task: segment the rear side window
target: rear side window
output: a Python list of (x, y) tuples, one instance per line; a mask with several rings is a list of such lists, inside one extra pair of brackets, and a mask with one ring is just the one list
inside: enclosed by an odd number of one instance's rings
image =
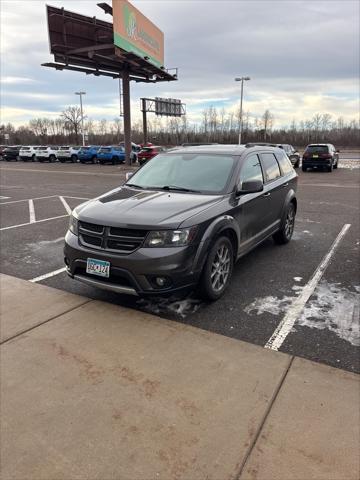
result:
[(261, 156), (262, 163), (264, 170), (265, 177), (265, 181), (268, 182), (276, 179), (280, 177), (281, 175), (278, 163), (273, 153), (262, 153)]
[(260, 162), (258, 157), (255, 153), (246, 158), (240, 172), (240, 179), (241, 185), (247, 181), (259, 181), (263, 182), (263, 176)]
[(293, 171), (293, 167), (289, 159), (286, 154), (282, 153), (276, 153), (276, 157), (278, 162), (280, 166), (281, 171), (283, 175), (286, 175)]

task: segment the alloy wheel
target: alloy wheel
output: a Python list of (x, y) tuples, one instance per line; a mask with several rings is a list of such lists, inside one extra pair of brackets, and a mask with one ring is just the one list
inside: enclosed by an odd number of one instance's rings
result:
[(214, 260), (211, 267), (211, 281), (212, 287), (215, 292), (220, 292), (226, 285), (227, 281), (229, 277), (231, 263), (230, 252), (226, 245), (222, 244), (219, 247), (215, 255)]

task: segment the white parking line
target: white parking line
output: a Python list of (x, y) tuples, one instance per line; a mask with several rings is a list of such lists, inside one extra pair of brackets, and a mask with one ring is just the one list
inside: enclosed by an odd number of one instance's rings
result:
[(66, 212), (70, 215), (72, 210), (68, 204), (65, 200), (63, 196), (59, 196), (60, 201), (61, 201), (65, 208)]
[(29, 212), (30, 222), (28, 223), (36, 223), (36, 219), (34, 207), (34, 203), (32, 199), (31, 198), (28, 202), (29, 206)]
[(12, 197), (4, 196), (0, 196), (0, 200), (3, 200), (11, 198)]
[(66, 267), (64, 267), (59, 269), (48, 273), (34, 278), (30, 280), (29, 281), (33, 283), (39, 282), (43, 280), (57, 275), (66, 271)]
[(33, 225), (44, 222), (58, 219), (68, 217), (69, 215), (65, 214), (67, 215), (62, 215), (54, 217), (38, 220), (32, 223), (29, 223), (31, 222), (5, 227), (0, 228), (0, 231), (12, 229), (30, 225)]
[[(13, 201), (0, 203), (0, 205), (5, 205), (17, 203), (24, 202), (28, 202), (31, 200), (38, 200), (52, 198), (58, 197), (58, 195), (52, 195), (50, 196), (36, 197), (31, 199), (27, 199), (15, 200)], [(6, 198), (11, 198), (9, 197), (3, 197)], [(71, 198), (73, 197), (68, 197)]]
[(290, 332), (299, 316), (323, 275), (333, 256), (338, 246), (352, 224), (345, 224), (334, 241), (329, 251), (323, 259), (313, 274), (309, 281), (304, 287), (300, 295), (295, 298), (288, 308), (287, 312), (267, 343), (265, 344), (265, 348), (276, 350), (280, 348), (287, 336)]

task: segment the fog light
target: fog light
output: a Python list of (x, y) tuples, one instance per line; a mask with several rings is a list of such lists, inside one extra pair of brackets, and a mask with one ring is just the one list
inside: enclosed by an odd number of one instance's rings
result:
[(164, 277), (156, 277), (156, 284), (160, 287), (164, 287), (167, 283), (167, 279)]

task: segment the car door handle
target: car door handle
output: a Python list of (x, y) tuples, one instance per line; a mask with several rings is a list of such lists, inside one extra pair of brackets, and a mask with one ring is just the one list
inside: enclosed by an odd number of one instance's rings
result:
[(263, 197), (267, 197), (271, 196), (271, 193), (269, 192), (267, 192), (263, 194)]

